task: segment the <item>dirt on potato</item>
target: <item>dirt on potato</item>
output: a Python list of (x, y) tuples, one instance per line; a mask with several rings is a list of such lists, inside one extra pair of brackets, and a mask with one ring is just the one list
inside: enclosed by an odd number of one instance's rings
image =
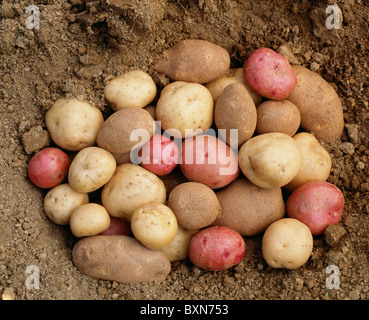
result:
[[(18, 300), (70, 299), (87, 300), (98, 299), (133, 300), (158, 299), (286, 300), (304, 299), (353, 300), (369, 298), (369, 93), (368, 87), (369, 21), (369, 3), (365, 0), (310, 1), (306, 0), (293, 1), (271, 0), (264, 1), (210, 0), (36, 0), (2, 0), (0, 4), (0, 224), (0, 295)], [(27, 176), (27, 164), (32, 155), (41, 148), (52, 144), (45, 128), (44, 115), (58, 97), (73, 97), (85, 100), (98, 107), (107, 115), (112, 113), (103, 96), (103, 89), (109, 79), (128, 70), (139, 69), (150, 73), (160, 90), (170, 80), (154, 71), (153, 65), (163, 51), (181, 40), (191, 38), (203, 39), (222, 46), (230, 53), (233, 67), (241, 67), (251, 52), (258, 47), (269, 47), (286, 55), (291, 63), (300, 64), (320, 73), (337, 90), (344, 107), (345, 130), (340, 140), (324, 145), (332, 155), (333, 165), (329, 181), (341, 188), (347, 202), (341, 223), (328, 229), (324, 237), (315, 237), (312, 255), (304, 266), (294, 270), (272, 269), (263, 260), (261, 252), (261, 235), (246, 238), (246, 254), (240, 264), (225, 271), (208, 272), (193, 266), (189, 260), (172, 263), (172, 271), (164, 282), (125, 284), (91, 278), (79, 272), (72, 263), (71, 252), (76, 241), (68, 228), (55, 225), (46, 217), (42, 207), (45, 191), (32, 186)], [(342, 10), (342, 22), (339, 29), (327, 28), (326, 21), (330, 16), (325, 9), (334, 3)], [(39, 10), (39, 27), (36, 18)]]

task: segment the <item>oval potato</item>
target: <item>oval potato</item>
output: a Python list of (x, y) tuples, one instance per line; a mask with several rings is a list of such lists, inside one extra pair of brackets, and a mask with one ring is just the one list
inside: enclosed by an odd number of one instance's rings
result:
[(72, 260), (77, 269), (81, 272), (91, 277), (104, 280), (115, 281), (119, 283), (132, 283), (139, 282), (164, 281), (171, 270), (171, 265), (164, 253), (158, 250), (151, 250), (142, 245), (138, 240), (128, 236), (120, 235), (96, 235), (79, 240), (73, 248), (72, 253)]
[(197, 83), (207, 83), (220, 77), (226, 73), (230, 67), (230, 55), (224, 48), (204, 40), (192, 39), (187, 39), (179, 42), (170, 48), (164, 51), (162, 57), (158, 59), (154, 67), (157, 72), (163, 73), (169, 77), (172, 81), (183, 81)]
[(310, 70), (302, 66), (294, 65), (292, 67), (297, 77), (297, 84), (287, 98), (298, 107), (301, 117), (301, 127), (307, 131), (314, 134), (317, 138), (322, 140), (327, 143), (331, 142), (336, 139), (341, 137), (344, 126), (344, 122), (342, 104), (338, 95), (332, 86), (321, 76), (317, 73)]

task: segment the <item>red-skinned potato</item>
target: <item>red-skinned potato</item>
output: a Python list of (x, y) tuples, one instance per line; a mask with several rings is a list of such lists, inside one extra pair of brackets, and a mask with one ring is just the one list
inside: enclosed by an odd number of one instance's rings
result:
[(108, 228), (104, 231), (99, 234), (104, 235), (121, 235), (130, 236), (132, 235), (130, 225), (130, 223), (121, 219), (116, 217), (110, 216), (110, 224)]
[(259, 48), (254, 51), (246, 61), (243, 68), (245, 82), (247, 83), (252, 90), (264, 97), (275, 100), (280, 100), (285, 99), (297, 84), (297, 78), (290, 64), (284, 56), (268, 48)]
[(297, 219), (307, 225), (314, 236), (317, 236), (323, 234), (325, 229), (330, 225), (336, 225), (341, 219), (345, 203), (343, 195), (340, 189), (331, 183), (324, 181), (312, 181), (304, 184), (297, 188), (288, 198), (286, 204), (286, 208), (288, 217)]
[(185, 139), (182, 144), (182, 157), (180, 167), (183, 173), (188, 180), (202, 183), (213, 189), (224, 187), (236, 179), (239, 173), (238, 160), (236, 155), (233, 150), (228, 147), (223, 141), (213, 136), (207, 135), (198, 135), (196, 136)]
[(160, 176), (168, 174), (178, 165), (179, 161), (179, 149), (176, 142), (163, 135), (159, 134), (154, 134), (151, 138), (141, 149), (138, 154), (140, 158), (140, 163), (144, 168), (157, 175)]
[(32, 183), (37, 187), (46, 189), (55, 187), (60, 184), (66, 179), (68, 172), (69, 167), (71, 162), (69, 156), (65, 152), (58, 148), (49, 147), (43, 149), (34, 155), (31, 159), (28, 166), (28, 175)]
[(197, 266), (208, 271), (224, 270), (236, 265), (241, 261), (245, 253), (245, 242), (241, 235), (232, 229), (222, 226), (215, 226), (203, 229), (192, 237), (189, 248), (189, 257), (192, 263)]

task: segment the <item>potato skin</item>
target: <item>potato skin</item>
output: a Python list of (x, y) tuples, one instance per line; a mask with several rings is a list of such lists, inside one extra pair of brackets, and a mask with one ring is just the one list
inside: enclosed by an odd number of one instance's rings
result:
[[(149, 140), (153, 134), (154, 130), (154, 122), (149, 112), (140, 108), (125, 108), (115, 112), (105, 120), (98, 133), (96, 142), (98, 146), (112, 153), (126, 153), (141, 146)], [(130, 135), (137, 132), (139, 140), (136, 140)], [(119, 136), (119, 139), (115, 138)]]
[(257, 134), (260, 134), (272, 132), (281, 132), (286, 134), (292, 136), (296, 133), (300, 126), (301, 118), (299, 110), (293, 103), (287, 100), (268, 100), (261, 103), (257, 108), (257, 121), (256, 130)]
[(164, 183), (154, 174), (136, 164), (127, 163), (118, 166), (112, 177), (106, 185), (102, 188), (101, 199), (103, 205), (111, 216), (117, 217), (123, 219), (128, 222), (130, 222), (134, 211), (143, 204), (153, 202), (165, 203), (167, 195)]
[(164, 51), (163, 55), (156, 63), (154, 67), (157, 72), (164, 73), (173, 81), (183, 81), (197, 83), (206, 83), (216, 79), (224, 75), (230, 67), (230, 55), (224, 48), (204, 40), (192, 39), (185, 40), (182, 40), (172, 47)]
[(283, 218), (271, 224), (264, 233), (262, 240), (262, 251), (263, 257), (267, 264), (273, 268), (278, 268), (295, 269), (300, 267), (306, 263), (312, 253), (313, 245), (313, 237), (308, 227), (297, 219), (289, 218)]
[(329, 83), (317, 73), (310, 70), (302, 66), (296, 65), (292, 67), (297, 77), (297, 85), (287, 98), (298, 107), (301, 117), (301, 127), (307, 131), (314, 134), (317, 138), (322, 140), (327, 143), (331, 142), (341, 137), (343, 130), (344, 124), (342, 104), (338, 95)]
[(197, 266), (208, 271), (225, 270), (239, 263), (245, 255), (245, 242), (239, 233), (227, 227), (221, 226), (215, 226), (213, 227), (209, 227), (201, 230), (192, 237), (189, 248), (189, 257), (192, 263)]
[(60, 147), (66, 150), (73, 151), (78, 151), (89, 146), (93, 146), (96, 142), (97, 135), (104, 121), (103, 115), (99, 109), (86, 102), (71, 98), (62, 98), (57, 100), (45, 114), (45, 123), (52, 140)]
[(310, 181), (297, 188), (288, 198), (286, 204), (287, 213), (288, 217), (297, 219), (307, 225), (314, 236), (317, 236), (323, 234), (328, 225), (336, 225), (340, 220), (343, 213), (345, 202), (343, 195), (340, 189), (331, 183), (324, 181)]
[[(227, 86), (220, 95), (216, 103), (214, 111), (214, 119), (217, 129), (224, 129), (219, 131), (220, 134), (230, 147), (240, 147), (245, 142), (252, 137), (255, 131), (257, 123), (257, 113), (255, 104), (247, 90), (241, 83), (234, 83)], [(232, 128), (237, 130), (237, 141), (232, 142), (231, 132)]]
[(272, 223), (284, 217), (285, 213), (285, 203), (283, 197), (281, 188), (277, 188), (269, 189), (261, 188), (255, 185), (242, 176), (224, 188), (216, 193), (221, 209), (218, 216), (212, 225), (221, 225), (226, 226), (238, 232), (243, 236), (252, 236), (262, 233)]
[(193, 182), (187, 182), (181, 184), (174, 188), (170, 194), (169, 193), (168, 205), (173, 211), (177, 218), (178, 224), (185, 229), (200, 229), (209, 226), (217, 218), (220, 208), (216, 193), (209, 187), (201, 183)]
[(145, 247), (137, 240), (131, 237), (122, 235), (97, 235), (81, 239), (77, 242), (72, 251), (72, 260), (77, 269), (81, 272), (91, 277), (104, 280), (115, 281), (119, 283), (150, 282), (153, 281), (164, 281), (171, 270), (171, 265), (164, 253), (158, 250), (152, 250)]

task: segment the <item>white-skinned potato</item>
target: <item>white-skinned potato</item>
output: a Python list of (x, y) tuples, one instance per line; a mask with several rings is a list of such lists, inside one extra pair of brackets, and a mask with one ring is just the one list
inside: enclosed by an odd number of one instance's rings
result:
[(71, 98), (61, 98), (56, 101), (46, 113), (45, 118), (46, 126), (52, 140), (60, 147), (66, 150), (73, 151), (78, 151), (89, 146), (93, 146), (96, 142), (97, 135), (104, 121), (103, 116), (100, 110), (86, 102)]
[(174, 239), (167, 245), (159, 249), (164, 252), (170, 262), (182, 260), (187, 258), (189, 254), (189, 246), (192, 236), (199, 232), (199, 229), (188, 229), (182, 228), (179, 224), (177, 233)]
[(239, 151), (239, 165), (241, 170), (250, 181), (261, 188), (274, 188), (281, 187), (287, 184), (294, 178), (301, 167), (302, 163), (302, 154), (300, 149), (296, 142), (289, 135), (282, 133), (274, 132), (255, 136), (243, 144)]
[(321, 181), (326, 181), (328, 178), (331, 170), (332, 164), (331, 157), (329, 153), (319, 142), (312, 134), (306, 132), (302, 132), (297, 134), (292, 137), (297, 143), (301, 150), (303, 159), (301, 168), (291, 182), (284, 186), (288, 191), (293, 191), (306, 182), (318, 180)]
[(228, 70), (227, 74), (226, 74), (219, 78), (210, 82), (205, 85), (207, 89), (211, 92), (213, 99), (216, 102), (220, 95), (227, 86), (233, 83), (241, 83), (246, 88), (254, 102), (256, 106), (261, 103), (262, 97), (258, 94), (251, 90), (249, 86), (245, 83), (243, 73), (243, 68), (233, 68)]
[(308, 227), (303, 223), (296, 219), (290, 218), (283, 218), (271, 224), (264, 233), (262, 240), (262, 253), (267, 264), (273, 268), (279, 268), (294, 269), (300, 267), (306, 263), (310, 256), (313, 248), (313, 237)]
[(137, 107), (138, 108), (143, 108), (153, 101), (157, 93), (157, 88), (155, 83), (148, 73), (139, 70), (134, 70), (125, 73), (111, 80), (104, 89), (104, 95), (110, 106), (116, 111), (125, 108)]
[(61, 225), (65, 225), (69, 224), (71, 214), (75, 209), (81, 205), (89, 202), (89, 198), (88, 194), (78, 192), (71, 188), (68, 183), (64, 183), (57, 186), (48, 191), (44, 199), (43, 203), (43, 207), (46, 214), (55, 224)]
[(130, 163), (125, 163), (117, 167), (112, 177), (106, 185), (102, 188), (101, 198), (103, 205), (107, 210), (111, 216), (121, 218), (129, 223), (134, 211), (144, 204), (152, 202), (165, 203), (167, 195), (165, 186), (162, 180), (160, 179), (154, 174), (138, 165)]
[(88, 147), (78, 152), (74, 158), (69, 168), (68, 179), (70, 186), (75, 190), (82, 193), (88, 193), (97, 190), (108, 182), (112, 176), (116, 168), (116, 161), (112, 154), (104, 149), (97, 147)]
[(159, 249), (170, 244), (177, 234), (178, 225), (176, 217), (172, 210), (167, 206), (161, 203), (156, 203), (152, 202), (143, 205), (135, 210), (131, 219), (131, 230), (136, 239), (142, 243), (147, 248), (155, 250)]
[(76, 208), (72, 213), (69, 224), (72, 234), (76, 237), (82, 237), (96, 235), (104, 231), (109, 227), (110, 223), (110, 217), (108, 213), (105, 208), (101, 205), (96, 203), (87, 203)]
[(175, 137), (185, 138), (196, 134), (195, 130), (199, 129), (203, 132), (211, 127), (213, 120), (213, 111), (214, 105), (212, 97), (208, 89), (204, 86), (200, 84), (177, 81), (166, 86), (162, 91), (156, 107), (156, 114), (157, 120), (161, 122), (161, 128)]

